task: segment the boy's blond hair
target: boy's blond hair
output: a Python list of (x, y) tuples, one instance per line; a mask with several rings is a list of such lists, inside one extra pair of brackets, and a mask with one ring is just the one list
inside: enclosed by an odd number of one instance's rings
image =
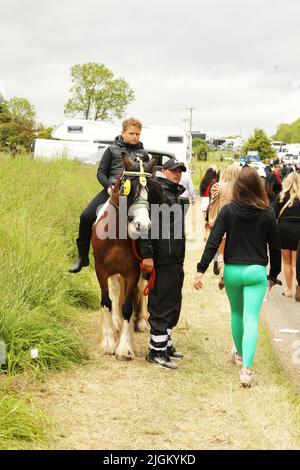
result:
[(127, 119), (123, 121), (122, 125), (122, 129), (124, 133), (130, 126), (136, 127), (141, 130), (142, 128), (142, 122), (139, 120), (135, 118), (127, 118)]

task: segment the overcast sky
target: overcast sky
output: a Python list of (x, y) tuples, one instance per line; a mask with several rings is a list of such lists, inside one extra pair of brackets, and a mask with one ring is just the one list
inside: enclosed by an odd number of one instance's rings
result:
[(127, 116), (138, 116), (146, 124), (186, 126), (184, 120), (188, 115), (187, 107), (193, 106), (193, 129), (223, 135), (241, 134), (245, 138), (258, 126), (273, 134), (280, 122), (291, 122), (300, 116), (300, 2), (295, 0), (194, 0), (53, 0), (46, 2), (39, 0), (0, 0), (0, 90), (7, 100), (14, 96), (25, 97), (35, 105), (39, 121), (48, 124), (56, 124), (64, 120), (64, 106), (68, 98), (71, 85), (70, 68), (74, 65), (93, 61), (105, 64), (118, 77), (124, 78), (135, 91), (135, 100), (127, 109)]

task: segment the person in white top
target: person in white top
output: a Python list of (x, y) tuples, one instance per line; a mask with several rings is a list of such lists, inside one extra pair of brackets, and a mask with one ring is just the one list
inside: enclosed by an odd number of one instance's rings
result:
[(182, 172), (180, 183), (186, 189), (185, 191), (180, 197), (181, 202), (185, 205), (185, 215), (189, 207), (190, 201), (191, 198), (191, 202), (193, 206), (195, 203), (195, 190), (190, 172), (187, 170), (186, 172)]

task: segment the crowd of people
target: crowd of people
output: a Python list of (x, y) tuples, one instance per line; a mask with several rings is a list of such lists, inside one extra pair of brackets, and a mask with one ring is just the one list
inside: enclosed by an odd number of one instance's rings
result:
[[(288, 298), (293, 296), (293, 281), (296, 285), (295, 299), (300, 302), (300, 174), (285, 168), (278, 161), (271, 167), (266, 167), (266, 173), (263, 179), (255, 169), (246, 166), (242, 168), (235, 164), (230, 164), (220, 173), (215, 165), (211, 165), (206, 171), (200, 183), (201, 211), (204, 222), (204, 235), (205, 247), (196, 268), (194, 287), (198, 290), (204, 286), (203, 274), (214, 259), (214, 271), (219, 277), (219, 289), (224, 287), (230, 303), (233, 346), (232, 359), (235, 364), (241, 365), (240, 382), (246, 386), (250, 385), (254, 376), (252, 367), (256, 348), (259, 316), (266, 289), (282, 282), (277, 278), (281, 271), (282, 260), (286, 289), (283, 295)], [(174, 211), (167, 221), (159, 218), (159, 236), (153, 239), (150, 231), (147, 237), (142, 237), (138, 243), (143, 270), (150, 273), (155, 267), (156, 277), (154, 288), (149, 292), (148, 306), (150, 330), (149, 350), (146, 360), (169, 369), (177, 369), (177, 364), (174, 359), (183, 358), (183, 353), (176, 350), (172, 340), (172, 331), (179, 319), (182, 300), (182, 290), (184, 277), (185, 237), (184, 220), (190, 203), (195, 204), (195, 192), (191, 177), (184, 163), (174, 160), (168, 160), (156, 178), (162, 190), (162, 202), (171, 208), (180, 207), (180, 211)], [(92, 200), (80, 217), (79, 235), (77, 240), (78, 260), (70, 269), (70, 273), (76, 273), (89, 264), (88, 256), (92, 226), (99, 208), (109, 197), (116, 180), (122, 169), (122, 152), (126, 152), (133, 161), (138, 156), (147, 161), (148, 155), (139, 139), (143, 124), (133, 117), (123, 122), (122, 132), (104, 154), (100, 163), (97, 176), (104, 189)], [(182, 235), (178, 238), (178, 226)]]

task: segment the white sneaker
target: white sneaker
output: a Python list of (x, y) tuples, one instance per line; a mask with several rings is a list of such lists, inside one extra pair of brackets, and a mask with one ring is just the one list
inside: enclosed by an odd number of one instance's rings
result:
[(240, 373), (240, 383), (245, 387), (251, 387), (251, 382), (253, 381), (254, 375), (252, 370), (247, 368), (242, 368), (241, 372)]

